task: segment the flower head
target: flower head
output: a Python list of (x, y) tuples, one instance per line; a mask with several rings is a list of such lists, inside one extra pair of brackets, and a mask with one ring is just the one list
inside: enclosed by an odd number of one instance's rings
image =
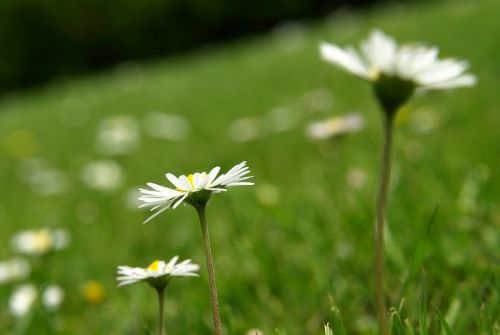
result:
[(27, 277), (31, 270), (29, 263), (25, 259), (19, 258), (15, 258), (10, 260), (0, 262), (0, 284), (4, 283), (18, 279), (22, 279)]
[(64, 292), (62, 288), (57, 285), (51, 285), (47, 287), (46, 287), (42, 295), (42, 301), (46, 308), (50, 310), (56, 310), (61, 304), (64, 299)]
[(157, 260), (153, 262), (146, 268), (123, 266), (118, 266), (118, 287), (122, 286), (137, 283), (135, 282), (145, 281), (157, 289), (163, 289), (172, 277), (183, 277), (198, 276), (195, 272), (199, 270), (199, 265), (192, 263), (190, 259), (184, 261), (180, 263), (176, 264), (179, 257), (177, 255), (167, 263), (165, 261)]
[(176, 208), (184, 201), (196, 207), (200, 204), (206, 203), (212, 193), (217, 193), (225, 191), (227, 187), (247, 185), (253, 185), (253, 183), (245, 181), (253, 176), (246, 176), (251, 172), (246, 165), (246, 161), (236, 165), (226, 173), (217, 176), (221, 167), (214, 167), (208, 174), (204, 172), (200, 173), (194, 173), (187, 176), (183, 175), (177, 177), (169, 173), (166, 174), (166, 178), (175, 186), (175, 189), (166, 187), (153, 183), (146, 183), (152, 189), (140, 189), (141, 196), (138, 199), (144, 203), (138, 207), (151, 207), (151, 211), (156, 211), (156, 213), (149, 217), (144, 223), (148, 222), (161, 213), (170, 208)]
[(41, 228), (43, 229), (29, 230), (24, 230), (14, 235), (11, 240), (11, 244), (14, 250), (26, 254), (39, 256), (53, 250), (60, 250), (65, 248), (69, 243), (69, 235), (67, 231), (63, 229), (55, 229)]
[(37, 297), (37, 291), (33, 285), (29, 284), (25, 284), (16, 288), (16, 289), (12, 294), (9, 299), (9, 308), (12, 315), (16, 317), (21, 317), (25, 315), (29, 312), (35, 301)]
[(326, 61), (335, 65), (356, 76), (374, 83), (376, 93), (380, 97), (385, 95), (383, 103), (399, 106), (410, 97), (414, 90), (448, 89), (467, 86), (473, 86), (476, 82), (476, 76), (466, 73), (468, 62), (452, 59), (438, 59), (438, 49), (434, 47), (429, 47), (422, 45), (406, 45), (398, 46), (394, 39), (386, 35), (381, 30), (374, 30), (368, 39), (361, 43), (359, 52), (351, 47), (341, 48), (337, 45), (324, 42), (320, 44), (321, 57)]
[(309, 137), (315, 139), (325, 139), (336, 136), (359, 132), (363, 128), (364, 124), (364, 120), (361, 114), (357, 113), (350, 113), (343, 116), (333, 117), (328, 118), (324, 120), (310, 123), (307, 128), (306, 132)]

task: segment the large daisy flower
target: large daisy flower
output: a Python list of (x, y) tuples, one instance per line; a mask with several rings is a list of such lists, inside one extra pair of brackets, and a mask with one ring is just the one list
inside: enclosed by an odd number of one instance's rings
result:
[(160, 260), (156, 260), (153, 262), (146, 268), (123, 266), (118, 266), (118, 275), (117, 279), (119, 288), (121, 286), (133, 284), (141, 281), (145, 281), (155, 288), (164, 288), (172, 277), (191, 277), (199, 275), (195, 272), (199, 270), (199, 265), (192, 263), (190, 259), (184, 261), (180, 263), (176, 264), (179, 258), (177, 255), (168, 262)]
[(139, 207), (151, 207), (150, 211), (157, 211), (153, 215), (148, 218), (144, 223), (148, 222), (161, 213), (170, 208), (175, 208), (185, 201), (190, 204), (196, 206), (199, 201), (206, 202), (212, 193), (217, 193), (225, 191), (227, 187), (249, 185), (254, 183), (245, 181), (253, 176), (247, 176), (251, 172), (244, 161), (230, 169), (227, 173), (217, 176), (221, 167), (214, 167), (208, 174), (204, 172), (200, 173), (194, 173), (187, 176), (183, 175), (177, 177), (170, 173), (166, 173), (166, 177), (176, 188), (170, 188), (153, 183), (146, 183), (152, 189), (139, 189), (141, 194), (139, 200), (143, 202)]
[(468, 62), (452, 59), (438, 59), (438, 49), (434, 47), (429, 47), (422, 45), (406, 45), (398, 46), (394, 39), (388, 36), (379, 30), (374, 30), (367, 40), (363, 41), (360, 46), (359, 51), (351, 47), (342, 48), (334, 44), (323, 42), (319, 45), (321, 56), (324, 60), (360, 78), (373, 82), (377, 82), (383, 77), (396, 78), (413, 83), (414, 87), (421, 90), (438, 89), (448, 89), (465, 86), (473, 86), (476, 82), (476, 76), (464, 72), (468, 69)]

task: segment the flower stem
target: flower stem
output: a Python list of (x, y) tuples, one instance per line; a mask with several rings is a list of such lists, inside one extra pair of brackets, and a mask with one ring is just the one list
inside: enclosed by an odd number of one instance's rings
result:
[(164, 329), (164, 294), (165, 288), (158, 288), (157, 291), (158, 295), (159, 309), (159, 335), (166, 335), (166, 333)]
[(196, 207), (200, 221), (204, 244), (207, 267), (209, 279), (209, 284), (210, 292), (213, 314), (214, 330), (216, 335), (222, 335), (222, 331), (218, 301), (216, 284), (215, 275), (212, 257), (208, 228), (205, 211), (206, 206), (203, 204)]
[(380, 176), (380, 181), (376, 203), (375, 249), (375, 258), (374, 262), (375, 272), (375, 296), (376, 300), (377, 316), (380, 334), (385, 335), (389, 335), (386, 314), (385, 300), (384, 295), (384, 229), (385, 215), (390, 177), (391, 167), (390, 169), (392, 143), (393, 125), (394, 113), (389, 113), (385, 112), (383, 122), (383, 143), (382, 162)]

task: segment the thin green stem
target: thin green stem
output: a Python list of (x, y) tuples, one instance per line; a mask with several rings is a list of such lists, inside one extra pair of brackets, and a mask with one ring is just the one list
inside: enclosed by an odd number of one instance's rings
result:
[(196, 207), (198, 214), (200, 222), (204, 243), (205, 253), (208, 273), (209, 279), (209, 284), (210, 292), (213, 314), (214, 330), (216, 335), (222, 335), (222, 331), (218, 301), (216, 284), (215, 275), (212, 257), (208, 227), (206, 219), (205, 204)]
[(157, 289), (158, 296), (159, 310), (159, 335), (166, 335), (166, 333), (164, 327), (164, 296), (165, 288), (161, 288)]
[(378, 324), (381, 335), (389, 335), (389, 331), (387, 322), (384, 292), (384, 229), (385, 215), (390, 178), (391, 166), (391, 160), (393, 125), (393, 113), (385, 113), (383, 124), (383, 136), (384, 140), (383, 144), (382, 159), (380, 177), (380, 182), (376, 202), (376, 215), (375, 238), (375, 258), (374, 262), (375, 272), (375, 293)]

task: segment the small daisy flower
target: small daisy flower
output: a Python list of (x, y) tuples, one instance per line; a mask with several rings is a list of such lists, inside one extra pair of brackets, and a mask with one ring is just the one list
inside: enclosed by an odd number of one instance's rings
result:
[(415, 89), (424, 90), (450, 89), (460, 87), (473, 86), (476, 82), (476, 77), (466, 72), (468, 68), (467, 62), (450, 58), (446, 59), (438, 59), (438, 49), (434, 47), (429, 47), (422, 45), (398, 45), (393, 38), (386, 35), (380, 30), (374, 30), (367, 40), (363, 41), (360, 46), (359, 51), (351, 47), (342, 48), (334, 44), (322, 42), (319, 47), (322, 59), (358, 77), (374, 83), (376, 92), (383, 103), (388, 104), (394, 109), (400, 105), (409, 98)]
[(18, 286), (12, 294), (9, 299), (9, 309), (12, 315), (16, 317), (21, 317), (27, 314), (31, 309), (37, 297), (37, 290), (33, 285), (29, 284)]
[(10, 260), (0, 262), (0, 284), (5, 283), (19, 279), (26, 278), (29, 274), (31, 270), (29, 263), (25, 259), (19, 258), (15, 258)]
[(64, 292), (62, 288), (57, 285), (48, 285), (43, 292), (42, 297), (42, 301), (45, 307), (50, 310), (56, 310), (60, 306), (64, 299)]
[(343, 116), (333, 117), (328, 118), (324, 120), (310, 123), (307, 127), (306, 132), (310, 138), (319, 140), (347, 134), (355, 133), (360, 132), (364, 125), (364, 120), (362, 115), (358, 113), (351, 113)]
[(29, 230), (24, 230), (14, 235), (11, 239), (11, 245), (14, 250), (25, 254), (38, 256), (54, 250), (60, 250), (65, 248), (69, 243), (69, 235), (67, 231), (63, 229), (55, 229), (41, 228), (43, 229)]
[(177, 255), (167, 263), (165, 261), (157, 260), (153, 262), (146, 268), (123, 266), (118, 267), (118, 276), (117, 278), (119, 287), (136, 283), (141, 281), (145, 281), (155, 288), (158, 289), (163, 289), (172, 277), (191, 277), (199, 275), (195, 272), (199, 270), (199, 265), (192, 263), (190, 259), (184, 261), (180, 263), (176, 264), (179, 257)]
[(151, 207), (150, 211), (156, 211), (156, 213), (149, 217), (144, 223), (148, 222), (169, 208), (175, 209), (184, 201), (196, 207), (200, 204), (207, 202), (211, 194), (226, 191), (227, 187), (249, 185), (253, 185), (254, 183), (245, 181), (252, 177), (247, 175), (251, 172), (244, 162), (236, 165), (226, 173), (217, 176), (221, 167), (214, 167), (208, 174), (204, 172), (200, 173), (194, 173), (187, 176), (183, 175), (177, 177), (169, 173), (166, 174), (166, 178), (175, 186), (175, 189), (166, 187), (153, 183), (146, 183), (152, 189), (140, 189), (141, 196), (138, 199), (144, 203), (138, 207)]

